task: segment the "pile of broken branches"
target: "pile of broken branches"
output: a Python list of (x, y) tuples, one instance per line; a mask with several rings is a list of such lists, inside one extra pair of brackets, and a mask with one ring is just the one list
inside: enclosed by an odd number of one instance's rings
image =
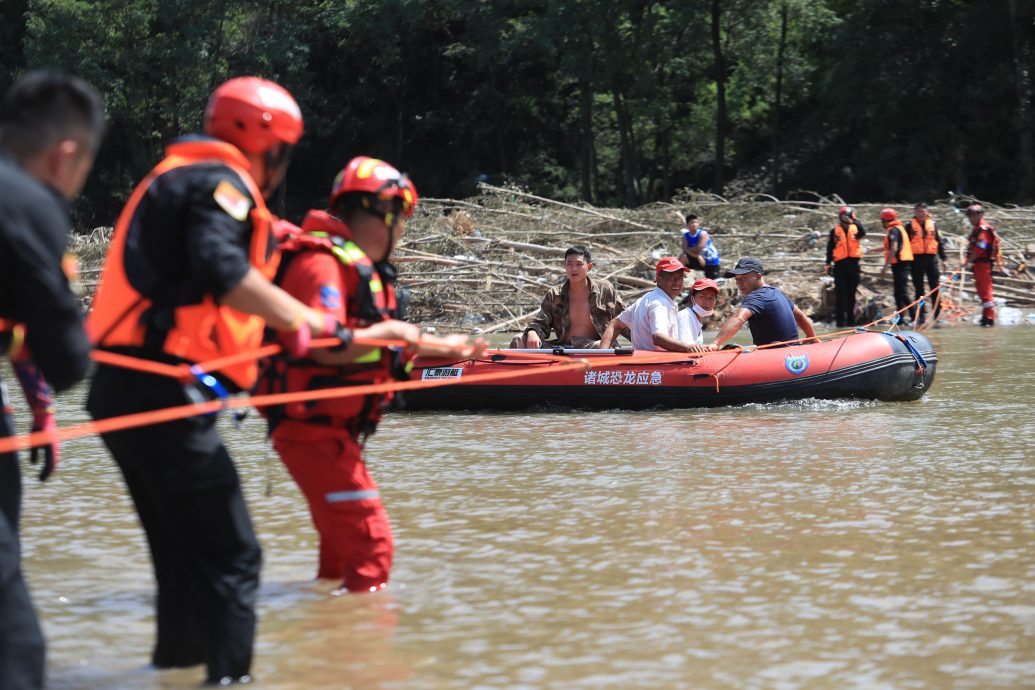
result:
[[(418, 323), (488, 333), (520, 330), (537, 311), (547, 287), (563, 281), (563, 252), (571, 245), (585, 245), (593, 253), (593, 276), (613, 281), (628, 303), (653, 287), (653, 267), (661, 256), (679, 255), (684, 213), (697, 213), (711, 234), (727, 268), (744, 254), (759, 257), (768, 271), (767, 280), (787, 293), (803, 310), (821, 320), (829, 318), (833, 303), (832, 284), (822, 277), (828, 233), (844, 200), (803, 193), (792, 202), (761, 195), (728, 199), (698, 192), (684, 192), (671, 203), (656, 203), (635, 209), (604, 209), (541, 198), (520, 189), (483, 185), (480, 196), (468, 200), (424, 199), (395, 255), (401, 274), (400, 284), (410, 292), (409, 319)], [(985, 203), (985, 219), (998, 228), (1010, 276), (996, 276), (996, 293), (1016, 307), (1035, 307), (1035, 273), (1029, 272), (1028, 261), (1035, 252), (1035, 208), (999, 207)], [(890, 275), (881, 277), (883, 231), (877, 217), (884, 204), (856, 204), (856, 214), (867, 229), (860, 302), (883, 312), (892, 306)], [(947, 273), (960, 266), (970, 228), (960, 209), (974, 200), (957, 197), (932, 204), (930, 210), (946, 242), (949, 258), (942, 270)], [(726, 281), (720, 317), (730, 313), (738, 301), (732, 281)], [(904, 220), (912, 216), (912, 204), (889, 204)], [(971, 281), (955, 294), (974, 300)]]
[[(791, 201), (760, 195), (727, 199), (700, 192), (683, 192), (671, 203), (655, 203), (636, 209), (606, 209), (542, 198), (517, 188), (482, 185), (480, 196), (465, 200), (423, 199), (395, 253), (401, 284), (410, 294), (408, 318), (422, 325), (489, 333), (521, 330), (535, 314), (548, 287), (563, 281), (563, 254), (571, 244), (589, 247), (594, 261), (593, 275), (613, 281), (628, 304), (653, 287), (654, 267), (659, 257), (679, 254), (684, 213), (698, 214), (722, 254), (723, 266), (729, 267), (742, 255), (758, 256), (768, 271), (767, 280), (787, 293), (805, 312), (821, 320), (829, 318), (833, 305), (832, 281), (822, 277), (827, 238), (843, 200), (804, 192)], [(1028, 261), (1035, 253), (1035, 207), (998, 207), (984, 202), (986, 219), (998, 229), (1010, 276), (995, 276), (995, 291), (1015, 307), (1035, 307), (1035, 271), (1028, 270)], [(868, 231), (858, 302), (885, 313), (893, 304), (890, 276), (881, 276), (883, 231), (877, 217), (884, 204), (855, 204), (857, 215)], [(951, 272), (960, 265), (970, 229), (960, 209), (975, 200), (957, 197), (932, 204), (930, 210), (948, 246), (949, 258), (942, 272)], [(87, 303), (95, 287), (112, 229), (101, 227), (90, 233), (73, 235), (70, 248), (80, 256)], [(732, 281), (725, 281), (718, 317), (727, 316), (739, 301)], [(974, 305), (971, 280), (954, 283), (953, 298)], [(904, 220), (912, 215), (911, 204), (890, 204)]]

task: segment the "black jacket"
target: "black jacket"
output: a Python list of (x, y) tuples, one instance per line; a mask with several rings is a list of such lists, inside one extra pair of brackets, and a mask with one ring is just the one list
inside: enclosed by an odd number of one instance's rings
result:
[(174, 168), (154, 180), (134, 211), (126, 241), (125, 258), (127, 277), (134, 288), (149, 299), (168, 307), (200, 303), (207, 294), (219, 299), (239, 284), (250, 269), (248, 251), (252, 229), (251, 219), (235, 219), (217, 203), (214, 193), (221, 184), (230, 184), (245, 197), (249, 197), (248, 188), (232, 170), (222, 163), (214, 161)]
[(52, 387), (58, 391), (66, 389), (83, 378), (87, 372), (90, 348), (83, 326), (81, 304), (70, 288), (61, 266), (70, 226), (66, 201), (58, 192), (40, 183), (26, 173), (10, 157), (0, 156), (0, 317), (25, 324), (27, 343), (37, 364)]

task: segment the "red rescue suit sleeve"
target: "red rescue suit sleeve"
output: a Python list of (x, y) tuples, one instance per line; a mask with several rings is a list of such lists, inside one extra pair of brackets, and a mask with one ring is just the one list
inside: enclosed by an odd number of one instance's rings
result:
[(307, 306), (332, 314), (341, 323), (347, 323), (347, 316), (346, 312), (347, 296), (343, 282), (340, 261), (329, 253), (317, 251), (307, 251), (299, 254), (290, 264), (280, 284), (283, 289)]

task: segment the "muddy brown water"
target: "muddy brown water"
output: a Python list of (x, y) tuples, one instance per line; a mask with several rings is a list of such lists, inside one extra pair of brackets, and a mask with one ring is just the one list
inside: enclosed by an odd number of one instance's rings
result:
[[(1031, 399), (1035, 329), (1020, 326), (993, 330), (964, 327), (930, 332), (941, 359), (934, 388), (919, 402), (810, 401), (706, 410), (502, 415), (411, 414), (390, 416), (367, 448), (394, 527), (398, 547), (391, 589), (380, 596), (332, 596), (328, 584), (314, 584), (316, 541), (303, 501), (266, 442), (260, 421), (251, 418), (240, 432), (225, 424), (265, 553), (254, 688), (444, 688), (731, 688), (1015, 688), (1035, 685), (1035, 426)], [(66, 443), (60, 474), (43, 486), (27, 476), (24, 509), (24, 565), (47, 636), (49, 688), (194, 688), (203, 676), (200, 668), (156, 673), (145, 666), (153, 639), (153, 584), (143, 536), (114, 465), (96, 438)], [(83, 420), (81, 387), (59, 401), (62, 424)]]

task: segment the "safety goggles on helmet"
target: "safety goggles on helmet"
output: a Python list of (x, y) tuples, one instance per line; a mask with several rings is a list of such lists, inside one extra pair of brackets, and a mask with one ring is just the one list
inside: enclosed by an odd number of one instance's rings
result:
[(377, 208), (394, 214), (399, 213), (408, 218), (412, 215), (418, 201), (417, 191), (412, 181), (405, 175), (384, 161), (366, 156), (361, 156), (352, 159), (336, 178), (332, 187), (329, 203), (332, 208), (343, 195), (355, 193), (363, 194), (363, 207), (372, 212)]
[(406, 194), (407, 190), (404, 186), (397, 189), (388, 190), (378, 193), (359, 193), (360, 201), (364, 209), (382, 218), (386, 225), (392, 226), (398, 217), (408, 218), (412, 216), (414, 209), (414, 202), (407, 200), (412, 198), (412, 194)]
[(379, 190), (374, 193), (379, 201), (388, 202), (398, 202), (399, 212), (406, 218), (411, 217), (415, 209), (417, 199), (414, 186), (405, 173), (400, 173), (398, 177), (386, 180)]

